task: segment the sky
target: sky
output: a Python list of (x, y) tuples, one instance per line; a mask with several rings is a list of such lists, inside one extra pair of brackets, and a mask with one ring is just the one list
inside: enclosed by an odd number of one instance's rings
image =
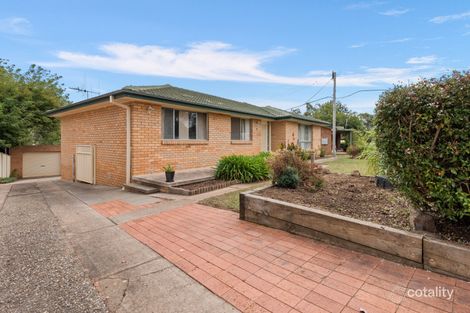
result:
[[(470, 70), (470, 1), (443, 1), (439, 0), (417, 1), (242, 1), (138, 1), (3, 1), (0, 12), (0, 56), (25, 69), (31, 64), (38, 64), (62, 76), (64, 86), (82, 88), (102, 94), (129, 85), (155, 85), (168, 84), (263, 106), (270, 105), (285, 109), (299, 106), (304, 109), (303, 103), (332, 96), (331, 70), (337, 71), (337, 95), (352, 111), (372, 113), (381, 90), (390, 88), (394, 84), (415, 82), (421, 78), (437, 77), (455, 70)], [(78, 101), (87, 98), (85, 94), (67, 88), (71, 101)], [(375, 90), (341, 98), (360, 90)]]

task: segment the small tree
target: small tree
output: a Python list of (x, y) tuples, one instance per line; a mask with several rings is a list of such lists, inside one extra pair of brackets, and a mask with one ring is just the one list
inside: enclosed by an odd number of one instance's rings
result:
[(381, 95), (376, 108), (376, 144), (381, 155), (386, 172), (398, 187), (416, 204), (424, 210), (436, 213), (451, 219), (457, 219), (470, 215), (470, 72), (461, 73), (455, 72), (450, 76), (445, 76), (439, 79), (424, 80), (407, 86), (397, 86)]

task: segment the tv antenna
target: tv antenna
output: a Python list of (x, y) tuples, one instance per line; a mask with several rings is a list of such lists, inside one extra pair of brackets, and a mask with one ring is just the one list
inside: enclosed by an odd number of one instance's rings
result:
[(74, 87), (68, 87), (69, 89), (86, 94), (86, 96), (87, 100), (90, 96), (91, 95), (98, 95), (101, 93), (92, 90), (84, 89), (86, 88)]

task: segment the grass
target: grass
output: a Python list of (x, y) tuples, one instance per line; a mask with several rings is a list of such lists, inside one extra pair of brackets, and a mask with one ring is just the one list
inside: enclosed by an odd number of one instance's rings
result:
[(0, 184), (4, 184), (9, 183), (16, 181), (16, 177), (6, 177), (4, 178), (0, 178)]
[(334, 173), (351, 174), (354, 170), (358, 170), (362, 176), (372, 176), (376, 174), (368, 166), (367, 160), (361, 159), (353, 159), (346, 155), (341, 155), (335, 160), (323, 163), (323, 165), (327, 165), (329, 170)]
[(260, 183), (262, 184), (257, 184), (248, 188), (240, 190), (227, 193), (202, 200), (197, 203), (209, 206), (216, 208), (230, 210), (237, 212), (239, 212), (239, 196), (241, 192), (252, 190), (262, 186), (265, 183)]

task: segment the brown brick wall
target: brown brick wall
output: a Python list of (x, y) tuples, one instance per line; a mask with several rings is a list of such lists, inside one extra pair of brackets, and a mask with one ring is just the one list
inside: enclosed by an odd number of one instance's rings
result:
[[(178, 170), (201, 167), (214, 166), (222, 156), (233, 154), (258, 154), (261, 150), (261, 120), (252, 120), (252, 142), (231, 142), (231, 123), (230, 116), (216, 113), (208, 113), (208, 140), (163, 140), (161, 134), (161, 106), (157, 104), (151, 104), (136, 102), (131, 104), (131, 163), (132, 175), (147, 174), (162, 171), (162, 167), (169, 163)], [(61, 161), (61, 169), (62, 179), (72, 180), (72, 162), (76, 144), (93, 144), (96, 148), (96, 184), (119, 186), (125, 183), (126, 139), (126, 110), (115, 105), (94, 110), (61, 117), (62, 148)], [(298, 133), (298, 124), (290, 121), (271, 122), (272, 150), (278, 149), (281, 143), (297, 143)]]
[(61, 145), (38, 145), (36, 146), (20, 146), (12, 148), (10, 153), (11, 161), (11, 165), (10, 167), (12, 171), (15, 170), (20, 178), (22, 177), (23, 157), (23, 153), (34, 152), (61, 152)]
[(132, 175), (144, 174), (162, 171), (162, 167), (169, 163), (177, 170), (200, 167), (214, 166), (222, 156), (233, 154), (258, 154), (261, 150), (261, 129), (259, 120), (253, 120), (252, 127), (252, 142), (231, 142), (231, 121), (230, 116), (221, 114), (208, 113), (208, 140), (184, 140), (163, 140), (161, 134), (161, 106), (155, 105), (141, 104), (133, 104), (132, 109)]
[(322, 145), (322, 146), (325, 150), (326, 154), (328, 155), (332, 154), (332, 130), (328, 128), (322, 127), (321, 128), (321, 138), (328, 138), (328, 144), (326, 145)]
[(115, 106), (112, 106), (104, 108), (61, 117), (61, 144), (62, 148), (61, 159), (61, 173), (62, 179), (68, 180), (72, 180), (73, 176), (72, 171), (72, 162), (75, 151), (76, 145), (82, 144), (87, 145), (91, 144), (95, 146), (96, 160), (96, 183), (105, 185), (118, 186), (122, 185), (125, 181), (126, 138), (125, 126), (126, 116), (126, 110)]

